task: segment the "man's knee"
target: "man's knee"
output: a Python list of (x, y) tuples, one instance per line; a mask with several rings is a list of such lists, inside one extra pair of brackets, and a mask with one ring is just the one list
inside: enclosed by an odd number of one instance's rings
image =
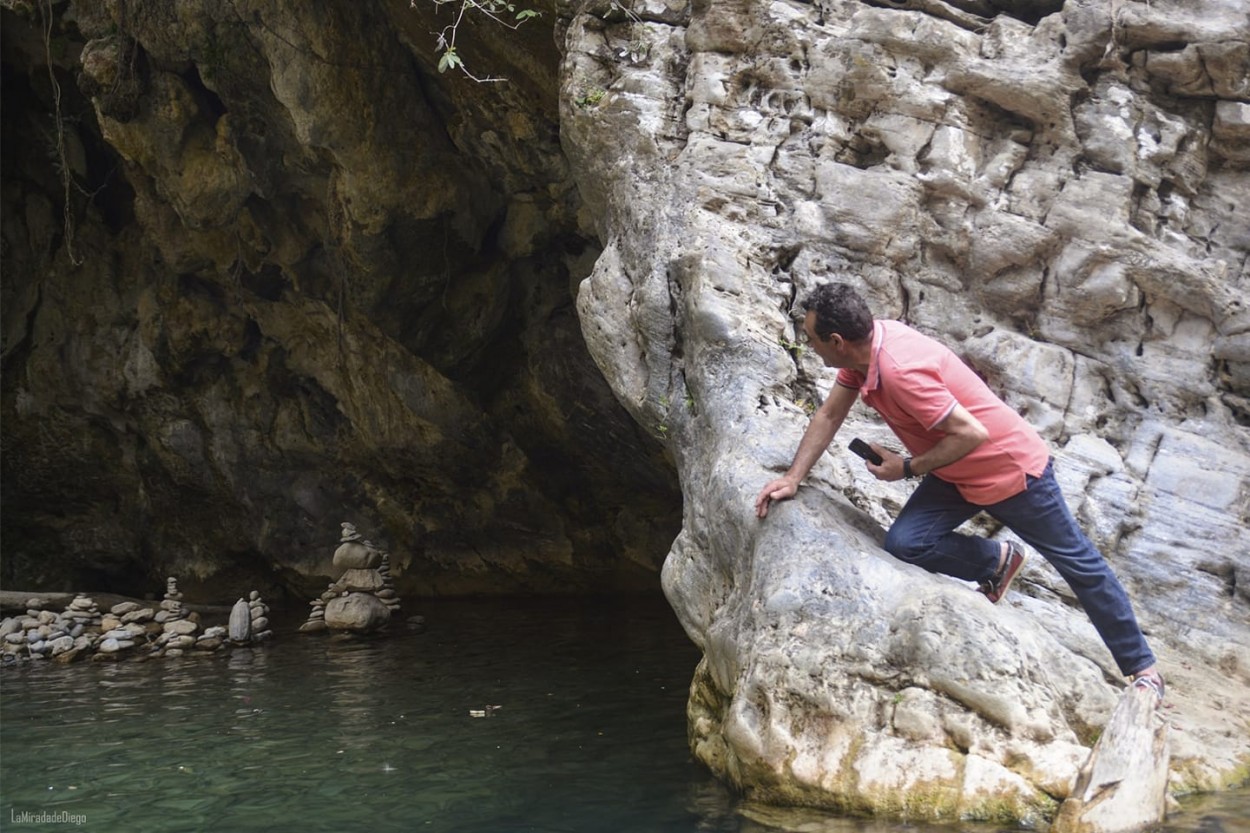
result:
[(926, 554), (933, 548), (920, 541), (914, 536), (903, 530), (896, 524), (888, 530), (882, 547), (893, 556), (903, 561), (914, 564), (923, 564)]

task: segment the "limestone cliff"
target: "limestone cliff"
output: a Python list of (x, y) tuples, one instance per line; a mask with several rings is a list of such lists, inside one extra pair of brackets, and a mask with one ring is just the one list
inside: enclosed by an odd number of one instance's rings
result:
[[(692, 687), (688, 718), (696, 755), (756, 798), (925, 817), (1039, 818), (1061, 800), (1122, 685), (1107, 653), (1056, 572), (1037, 558), (1007, 605), (995, 609), (966, 585), (895, 562), (878, 548), (882, 531), (910, 489), (875, 481), (855, 458), (836, 450), (818, 465), (797, 498), (758, 522), (751, 504), (760, 487), (788, 467), (811, 408), (833, 380), (814, 357), (795, 348), (794, 302), (822, 279), (850, 280), (866, 292), (880, 317), (898, 317), (949, 342), (1051, 442), (1071, 505), (1127, 585), (1170, 679), (1174, 789), (1206, 788), (1244, 777), (1250, 753), (1250, 534), (1250, 277), (1250, 176), (1250, 21), (1241, 2), (853, 2), (655, 2), (624, 18), (603, 3), (574, 4), (561, 77), (564, 142), (605, 250), (577, 301), (588, 344), (616, 392), (640, 423), (662, 432), (677, 459), (684, 497), (684, 527), (664, 566), (664, 589), (704, 657)], [(841, 436), (895, 442), (869, 412), (856, 410)]]
[(513, 34), (484, 27), (465, 37), (465, 58), (508, 82), (477, 84), (436, 73), (433, 4), (386, 3), (56, 2), (4, 3), (3, 386), (4, 584), (25, 589), (105, 589), (134, 594), (177, 574), (190, 598), (228, 601), (250, 587), (303, 595), (323, 591), (342, 520), (390, 547), (401, 592), (408, 594), (650, 588), (679, 525), (680, 499), (671, 462), (616, 402), (581, 340), (572, 297), (600, 250), (575, 224), (580, 202), (559, 143), (552, 14)]

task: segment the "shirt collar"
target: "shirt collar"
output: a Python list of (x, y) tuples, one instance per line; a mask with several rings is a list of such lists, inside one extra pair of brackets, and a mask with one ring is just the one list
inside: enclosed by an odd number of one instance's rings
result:
[(881, 321), (874, 319), (872, 345), (869, 364), (863, 389), (869, 391), (878, 389), (880, 385), (879, 353), (882, 345), (884, 334), (884, 327)]

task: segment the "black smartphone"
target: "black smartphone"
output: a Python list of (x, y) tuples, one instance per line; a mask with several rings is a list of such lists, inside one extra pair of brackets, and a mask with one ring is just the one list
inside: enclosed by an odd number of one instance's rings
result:
[(854, 453), (867, 461), (877, 465), (881, 465), (884, 459), (865, 442), (858, 438), (854, 438), (849, 445), (849, 449)]

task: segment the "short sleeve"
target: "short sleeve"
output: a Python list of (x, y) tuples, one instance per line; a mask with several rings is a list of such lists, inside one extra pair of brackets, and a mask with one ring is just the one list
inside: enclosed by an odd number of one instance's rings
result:
[(946, 419), (958, 404), (958, 401), (940, 377), (935, 367), (920, 366), (897, 370), (884, 393), (893, 400), (900, 410), (912, 417), (925, 431), (932, 431), (936, 425)]
[(836, 379), (836, 384), (856, 390), (860, 390), (865, 382), (865, 374), (848, 368), (841, 368), (838, 373)]

